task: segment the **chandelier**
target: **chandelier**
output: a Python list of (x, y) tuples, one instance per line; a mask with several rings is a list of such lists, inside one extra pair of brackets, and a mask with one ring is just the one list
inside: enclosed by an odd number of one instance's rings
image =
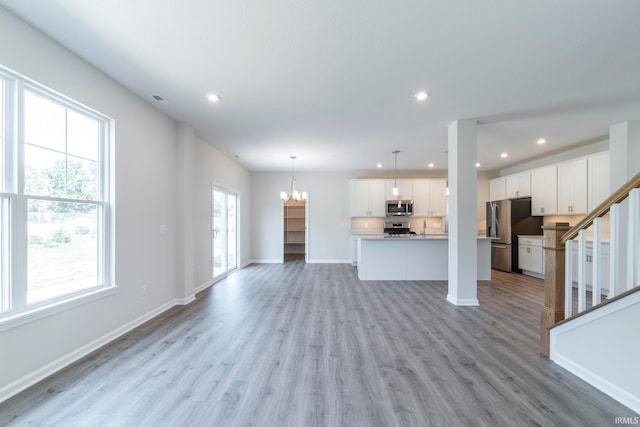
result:
[(307, 199), (309, 195), (305, 192), (301, 193), (297, 191), (296, 186), (296, 180), (294, 174), (294, 163), (297, 156), (291, 156), (292, 162), (292, 176), (290, 188), (290, 192), (282, 191), (280, 193), (280, 198), (285, 202), (292, 200), (296, 202), (300, 202)]

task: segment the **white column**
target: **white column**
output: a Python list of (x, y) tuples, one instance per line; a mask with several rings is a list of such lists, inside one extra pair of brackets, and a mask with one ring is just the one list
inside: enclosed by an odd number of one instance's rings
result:
[(611, 193), (616, 190), (639, 172), (640, 172), (640, 119), (633, 121), (629, 121), (614, 125), (610, 127), (610, 138), (609, 142), (610, 152), (610, 181)]
[(447, 301), (453, 304), (461, 306), (475, 306), (479, 305), (477, 297), (477, 257), (476, 204), (477, 193), (476, 186), (476, 121), (469, 119), (456, 121), (448, 127), (448, 186), (449, 190), (448, 207), (449, 234), (448, 245), (448, 290)]
[(195, 139), (193, 127), (182, 122), (177, 124), (177, 141), (178, 173), (176, 190), (179, 203), (176, 208), (178, 232), (176, 254), (178, 260), (177, 275), (178, 280), (176, 293), (178, 301), (183, 304), (187, 304), (195, 299), (194, 290), (194, 250), (195, 232), (194, 228), (195, 220), (195, 195), (194, 191), (195, 151)]

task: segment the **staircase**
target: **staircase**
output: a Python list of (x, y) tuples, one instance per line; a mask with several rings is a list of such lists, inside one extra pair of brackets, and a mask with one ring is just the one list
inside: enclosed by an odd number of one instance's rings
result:
[[(630, 408), (640, 413), (640, 371), (637, 367), (637, 359), (640, 351), (640, 172), (614, 193), (574, 227), (570, 228), (567, 223), (558, 223), (543, 227), (545, 238), (545, 302), (541, 314), (540, 353)], [(602, 249), (608, 247), (608, 254)]]

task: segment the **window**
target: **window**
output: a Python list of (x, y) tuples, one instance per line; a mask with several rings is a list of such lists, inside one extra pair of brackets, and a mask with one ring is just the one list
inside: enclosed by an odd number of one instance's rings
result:
[(0, 141), (2, 145), (0, 152), (1, 183), (0, 202), (0, 320), (18, 317), (23, 313), (80, 300), (85, 296), (110, 287), (108, 262), (109, 210), (108, 146), (110, 123), (109, 119), (77, 103), (0, 69)]

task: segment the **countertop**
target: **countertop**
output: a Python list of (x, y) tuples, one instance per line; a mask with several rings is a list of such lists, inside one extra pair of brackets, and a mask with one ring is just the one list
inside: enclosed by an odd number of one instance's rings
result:
[[(544, 236), (542, 235), (518, 235), (518, 238), (535, 239), (539, 239), (544, 240)], [(605, 245), (609, 245), (609, 236), (607, 235), (608, 236), (603, 236), (601, 243), (601, 244)], [(586, 242), (589, 245), (593, 243), (592, 239), (587, 239)], [(577, 246), (577, 239), (573, 240)]]
[[(357, 236), (364, 240), (448, 240), (448, 234), (429, 234), (423, 235), (417, 234), (415, 235), (399, 237), (392, 237), (385, 235), (363, 235)], [(491, 240), (491, 237), (481, 236), (476, 236), (478, 240)]]

